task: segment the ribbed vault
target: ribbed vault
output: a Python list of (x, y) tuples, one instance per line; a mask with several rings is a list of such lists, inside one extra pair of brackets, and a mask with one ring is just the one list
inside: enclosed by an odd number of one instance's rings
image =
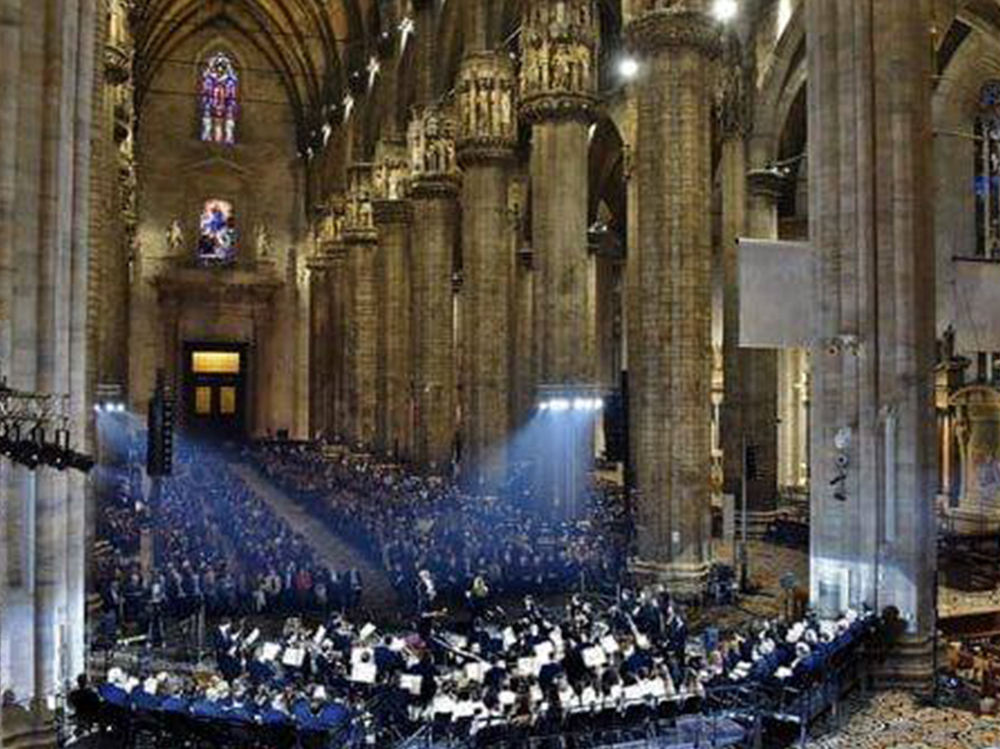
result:
[(279, 74), (297, 117), (301, 138), (322, 124), (326, 106), (341, 99), (348, 80), (347, 71), (361, 67), (367, 58), (369, 29), (365, 26), (375, 0), (136, 0), (132, 18), (136, 44), (136, 99), (141, 111), (143, 98), (158, 70), (191, 37), (212, 28), (229, 35), (256, 49)]

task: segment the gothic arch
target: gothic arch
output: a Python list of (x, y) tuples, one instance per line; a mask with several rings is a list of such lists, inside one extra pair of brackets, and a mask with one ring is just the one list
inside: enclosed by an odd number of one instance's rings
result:
[(753, 138), (748, 162), (754, 166), (761, 166), (776, 159), (780, 135), (799, 88), (805, 84), (806, 72), (805, 45), (805, 28), (803, 2), (797, 5), (770, 54), (769, 63), (754, 97), (752, 114)]

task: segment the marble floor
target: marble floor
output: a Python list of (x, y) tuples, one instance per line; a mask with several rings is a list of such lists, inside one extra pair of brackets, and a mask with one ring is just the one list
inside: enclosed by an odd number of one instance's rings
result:
[(808, 749), (927, 749), (931, 748), (988, 749), (1000, 746), (1000, 718), (991, 716), (979, 716), (972, 712), (954, 708), (921, 706), (909, 693), (886, 692), (867, 696), (856, 695), (847, 701), (836, 724), (830, 716), (816, 723), (807, 744)]

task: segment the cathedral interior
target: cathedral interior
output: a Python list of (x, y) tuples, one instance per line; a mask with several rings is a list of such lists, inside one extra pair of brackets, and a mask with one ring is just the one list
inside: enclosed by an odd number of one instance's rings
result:
[(0, 747), (780, 747), (1000, 746), (1000, 4), (999, 0), (0, 0)]

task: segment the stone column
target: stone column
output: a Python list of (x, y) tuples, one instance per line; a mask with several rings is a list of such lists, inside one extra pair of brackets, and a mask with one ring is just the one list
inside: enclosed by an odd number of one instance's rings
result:
[(410, 320), (410, 230), (412, 223), (412, 209), (405, 197), (405, 183), (408, 165), (404, 143), (384, 140), (377, 145), (377, 161), (373, 172), (372, 203), (374, 221), (379, 238), (376, 258), (377, 370), (376, 444), (379, 451), (394, 458), (407, 458), (409, 453), (412, 375), (412, 338)]
[(885, 681), (930, 688), (932, 681), (936, 553), (935, 530), (936, 449), (932, 381), (935, 358), (935, 271), (931, 201), (931, 18), (928, 0), (806, 0), (809, 100), (810, 235), (817, 257), (817, 342), (813, 357), (814, 388), (811, 443), (811, 596), (820, 614), (831, 614), (847, 605), (895, 606), (906, 624), (906, 634), (882, 670)]
[(347, 341), (351, 308), (349, 297), (351, 293), (347, 247), (341, 240), (326, 246), (325, 252), (329, 262), (327, 284), (330, 296), (330, 325), (331, 331), (329, 365), (331, 373), (332, 388), (329, 418), (329, 426), (338, 442), (343, 442), (349, 430), (347, 351)]
[(380, 450), (395, 458), (408, 458), (410, 454), (411, 393), (412, 381), (412, 352), (409, 243), (413, 217), (411, 204), (404, 200), (379, 200), (372, 203), (378, 235), (377, 289), (378, 309), (378, 388), (379, 392), (377, 440)]
[(409, 135), (412, 179), (410, 189), (414, 218), (412, 244), (412, 302), (414, 369), (414, 459), (422, 467), (434, 473), (445, 472), (451, 463), (455, 437), (455, 404), (456, 400), (453, 291), (454, 257), (459, 225), (457, 198), (461, 184), (455, 159), (454, 124), (436, 109), (431, 108), (418, 115), (411, 124)]
[(632, 47), (642, 56), (643, 74), (637, 85), (638, 266), (635, 278), (635, 337), (630, 339), (630, 374), (635, 373), (630, 399), (631, 435), (635, 443), (638, 551), (635, 571), (659, 578), (680, 594), (700, 591), (710, 564), (711, 382), (711, 164), (712, 60), (718, 46), (718, 30), (704, 11), (685, 9), (650, 9), (633, 19), (626, 30)]
[(344, 240), (347, 256), (349, 282), (351, 286), (350, 313), (350, 327), (347, 338), (347, 360), (350, 421), (350, 440), (365, 450), (374, 446), (376, 428), (377, 375), (376, 348), (377, 329), (375, 256), (377, 237), (373, 222), (371, 196), (373, 168), (371, 164), (354, 164), (349, 169), (349, 187), (344, 226)]
[[(722, 163), (723, 205), (724, 346), (723, 351), (725, 393), (723, 402), (721, 430), (724, 460), (724, 491), (734, 496), (740, 509), (745, 460), (751, 470), (746, 479), (748, 534), (753, 537), (762, 536), (774, 515), (777, 505), (777, 354), (773, 350), (740, 348), (740, 291), (738, 283), (737, 240), (741, 235), (756, 239), (777, 239), (777, 200), (780, 195), (781, 175), (763, 168), (746, 173), (745, 102), (742, 92), (744, 72), (741, 67), (732, 67), (728, 72), (720, 120), (724, 135)], [(737, 512), (737, 523), (741, 522), (743, 513)]]
[[(570, 0), (564, 3), (536, 3), (525, 6), (522, 43), (521, 114), (532, 126), (531, 181), (532, 215), (532, 242), (535, 270), (534, 321), (540, 394), (546, 392), (574, 396), (596, 390), (596, 272), (588, 244), (589, 128), (596, 102), (598, 22), (593, 0)], [(569, 517), (576, 514), (583, 472), (592, 464), (593, 421), (583, 422), (580, 415), (551, 416), (551, 431), (543, 441), (552, 451), (540, 457), (546, 494), (551, 497), (554, 510)], [(589, 446), (587, 455), (577, 454)]]
[(462, 205), (463, 269), (462, 303), (465, 382), (462, 440), (462, 472), (466, 485), (489, 492), (505, 477), (507, 464), (507, 442), (510, 436), (510, 385), (511, 289), (514, 263), (508, 239), (507, 193), (508, 171), (517, 141), (514, 94), (515, 80), (513, 64), (505, 54), (481, 51), (468, 53), (462, 63), (457, 90), (460, 115), (457, 155), (463, 171)]
[[(96, 18), (94, 1), (34, 3), (0, 0), (0, 358), (6, 380), (13, 388), (65, 396), (75, 449), (87, 450), (84, 427), (88, 420), (86, 312), (90, 235), (89, 175)], [(4, 722), (3, 745), (55, 746), (55, 723), (47, 704), (83, 666), (84, 555), (82, 546), (84, 483), (43, 466), (30, 473), (3, 460), (0, 501), (3, 523), (0, 556), (0, 648), (3, 652), (0, 683), (35, 708), (20, 725)], [(46, 423), (46, 436), (51, 438), (59, 423)]]
[(588, 129), (595, 105), (596, 75), (597, 19), (592, 0), (575, 0), (558, 4), (537, 3), (528, 5), (523, 24), (521, 94), (521, 116), (532, 125), (531, 182), (532, 212), (532, 244), (537, 277), (535, 325), (539, 349), (539, 383), (543, 386), (592, 387), (595, 383), (594, 290), (591, 283), (593, 259), (588, 246)]
[(310, 418), (309, 429), (310, 437), (314, 438), (320, 434), (329, 437), (328, 409), (330, 377), (327, 366), (330, 343), (329, 327), (330, 319), (330, 308), (328, 296), (328, 261), (321, 251), (307, 260), (309, 275), (311, 348), (310, 353)]

